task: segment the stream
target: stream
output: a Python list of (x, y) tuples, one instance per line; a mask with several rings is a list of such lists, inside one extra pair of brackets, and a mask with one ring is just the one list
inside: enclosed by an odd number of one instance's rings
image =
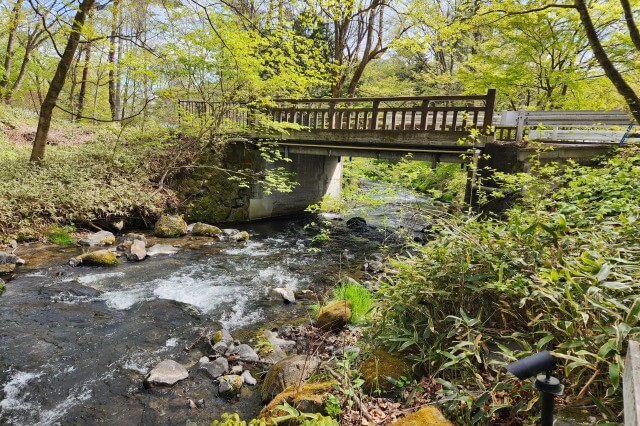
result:
[[(203, 329), (226, 327), (236, 338), (250, 343), (258, 330), (305, 320), (309, 304), (322, 297), (344, 275), (359, 277), (365, 257), (379, 250), (382, 243), (388, 244), (389, 232), (367, 226), (363, 229), (350, 229), (344, 221), (330, 220), (331, 239), (315, 252), (309, 252), (313, 230), (304, 226), (318, 218), (303, 217), (252, 223), (241, 228), (250, 231), (251, 240), (245, 243), (223, 242), (201, 237), (187, 237), (160, 241), (182, 246), (175, 255), (158, 255), (136, 263), (123, 261), (115, 268), (70, 267), (67, 260), (81, 252), (80, 247), (64, 248), (49, 246), (20, 247), (16, 253), (29, 261), (8, 284), (0, 302), (0, 424), (18, 425), (93, 424), (125, 425), (134, 424), (208, 424), (224, 412), (238, 412), (245, 418), (255, 416), (261, 408), (258, 392), (245, 386), (242, 396), (235, 400), (219, 399), (209, 379), (195, 375), (173, 387), (144, 389), (142, 382), (151, 367), (163, 359), (173, 359), (188, 367), (195, 364), (203, 354), (197, 349), (185, 352), (185, 347), (196, 341)], [(374, 225), (382, 224), (384, 217), (393, 216), (403, 204), (424, 201), (391, 192), (389, 202), (371, 210)], [(307, 290), (305, 299), (289, 306), (269, 293), (275, 287), (288, 287), (298, 292)], [(188, 399), (204, 402), (204, 408), (189, 409)], [(150, 238), (149, 245), (160, 240)]]

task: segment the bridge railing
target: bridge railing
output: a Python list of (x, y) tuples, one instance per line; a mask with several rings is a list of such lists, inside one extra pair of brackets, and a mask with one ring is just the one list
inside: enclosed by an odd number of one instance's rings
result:
[(542, 141), (563, 142), (622, 143), (626, 141), (634, 141), (638, 138), (631, 133), (632, 128), (638, 124), (627, 113), (620, 111), (562, 110), (564, 111), (504, 111), (500, 114), (502, 119), (496, 127), (496, 140), (522, 142), (525, 136), (532, 140)]
[(198, 125), (215, 127), (219, 127), (226, 123), (236, 127), (249, 127), (253, 122), (251, 111), (245, 105), (234, 103), (222, 102), (212, 101), (214, 102), (185, 100), (178, 100), (178, 113), (180, 124)]
[(454, 96), (418, 96), (396, 97), (344, 98), (299, 99), (279, 99), (276, 106), (267, 108), (265, 113), (274, 121), (298, 124), (311, 130), (356, 131), (420, 131), (453, 132), (467, 131), (470, 127), (488, 131), (492, 129), (493, 114), (495, 103), (495, 89), (490, 89), (486, 95)]

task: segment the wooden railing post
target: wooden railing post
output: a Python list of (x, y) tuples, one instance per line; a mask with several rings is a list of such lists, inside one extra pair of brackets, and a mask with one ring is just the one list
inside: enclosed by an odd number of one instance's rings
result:
[(335, 127), (335, 106), (336, 106), (334, 101), (330, 101), (332, 102), (329, 102), (328, 116), (329, 126), (329, 130), (333, 130)]
[(421, 131), (425, 131), (427, 128), (427, 123), (428, 109), (429, 101), (430, 100), (426, 99), (422, 101), (421, 108), (420, 129)]
[(378, 128), (378, 117), (379, 107), (380, 101), (377, 100), (373, 102), (372, 113), (370, 129), (373, 130), (377, 130)]
[(495, 107), (496, 93), (496, 89), (488, 89), (485, 103), (485, 107), (483, 127), (483, 131), (487, 134), (491, 131), (491, 127), (493, 123), (493, 116)]

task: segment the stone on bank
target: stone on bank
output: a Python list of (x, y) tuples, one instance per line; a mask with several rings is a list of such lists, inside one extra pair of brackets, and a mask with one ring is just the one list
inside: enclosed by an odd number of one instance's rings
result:
[(163, 238), (170, 238), (183, 236), (187, 234), (187, 224), (181, 216), (173, 215), (169, 215), (164, 214), (160, 218), (155, 224), (154, 233), (155, 236)]
[(351, 302), (342, 300), (332, 302), (321, 308), (318, 314), (316, 325), (318, 327), (324, 329), (336, 330), (344, 327), (348, 324), (352, 314), (351, 306)]
[(312, 376), (320, 365), (320, 359), (314, 356), (298, 355), (292, 355), (281, 360), (271, 367), (265, 378), (262, 387), (261, 397), (263, 402), (268, 402), (291, 385), (298, 384)]
[(172, 385), (187, 378), (189, 374), (185, 367), (172, 360), (164, 360), (155, 366), (150, 372), (146, 379), (147, 383), (155, 385)]
[(117, 256), (112, 252), (108, 250), (104, 249), (84, 254), (77, 257), (71, 259), (69, 263), (72, 266), (76, 266), (80, 265), (87, 266), (116, 266), (118, 262)]
[(189, 226), (191, 227), (191, 234), (196, 236), (219, 237), (222, 233), (221, 229), (215, 226), (200, 222), (197, 222)]
[(390, 425), (393, 426), (422, 426), (426, 425), (433, 426), (453, 426), (453, 423), (446, 419), (442, 413), (438, 408), (431, 406), (427, 406), (407, 416), (397, 420)]

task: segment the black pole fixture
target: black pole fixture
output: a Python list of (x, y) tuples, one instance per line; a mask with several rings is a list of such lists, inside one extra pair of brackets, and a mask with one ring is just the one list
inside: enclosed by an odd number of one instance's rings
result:
[(554, 396), (562, 394), (564, 387), (557, 378), (551, 375), (556, 365), (556, 359), (549, 351), (545, 351), (529, 356), (509, 364), (505, 368), (519, 379), (522, 380), (535, 376), (534, 388), (540, 392), (541, 408), (541, 426), (552, 426), (554, 418)]

